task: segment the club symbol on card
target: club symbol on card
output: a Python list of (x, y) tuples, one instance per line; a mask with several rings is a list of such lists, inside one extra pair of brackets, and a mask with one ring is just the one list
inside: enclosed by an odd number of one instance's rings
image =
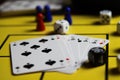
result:
[(78, 39), (78, 42), (82, 42), (82, 40)]
[(59, 62), (63, 63), (65, 61), (63, 60), (59, 60)]
[(44, 43), (48, 41), (48, 39), (42, 39), (38, 41)]
[(27, 69), (32, 69), (30, 68), (34, 67), (34, 64), (27, 63), (27, 64), (23, 66), (23, 67)]
[(96, 44), (97, 42), (97, 40), (96, 40), (92, 42), (92, 44)]
[(79, 66), (78, 65), (78, 62), (75, 62), (74, 68), (75, 67)]
[(16, 46), (18, 44), (14, 43), (13, 46)]
[(83, 42), (88, 42), (88, 38), (84, 39), (86, 40), (83, 40)]
[(60, 65), (63, 65), (64, 60), (63, 60), (58, 61), (62, 64)]
[(53, 38), (51, 38), (51, 40), (56, 40)]
[(27, 56), (28, 56), (32, 53), (30, 52), (25, 51), (25, 52), (20, 55)]
[(56, 63), (56, 61), (52, 60), (48, 60), (48, 61), (44, 63), (51, 66)]
[(34, 45), (29, 48), (33, 49), (36, 49), (40, 47), (39, 45)]
[(28, 42), (23, 42), (19, 44), (25, 46), (30, 43)]
[(48, 53), (52, 51), (52, 49), (48, 49), (46, 47), (43, 51), (42, 49), (42, 52), (47, 53)]
[(14, 68), (17, 70), (18, 73), (20, 68), (18, 65), (17, 67)]

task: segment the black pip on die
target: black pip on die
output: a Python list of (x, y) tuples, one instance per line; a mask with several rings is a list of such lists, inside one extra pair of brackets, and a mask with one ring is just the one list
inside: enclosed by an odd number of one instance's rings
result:
[(57, 20), (54, 25), (54, 30), (55, 32), (60, 34), (65, 33), (69, 30), (69, 24), (67, 20)]
[(100, 11), (100, 20), (101, 24), (110, 24), (112, 16), (112, 11), (108, 10), (104, 10)]

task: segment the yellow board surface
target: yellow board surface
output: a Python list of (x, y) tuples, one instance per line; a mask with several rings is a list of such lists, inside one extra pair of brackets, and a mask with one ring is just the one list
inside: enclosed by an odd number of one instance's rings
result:
[(0, 21), (0, 80), (40, 80), (41, 77), (41, 80), (82, 80), (92, 80), (90, 79), (97, 80), (120, 80), (120, 73), (118, 73), (115, 71), (117, 67), (116, 61), (116, 57), (119, 53), (120, 55), (120, 36), (118, 35), (116, 35), (116, 23), (120, 20), (120, 16), (113, 17), (113, 18), (110, 25), (102, 25), (96, 24), (99, 20), (99, 16), (83, 15), (72, 15), (73, 23), (74, 24), (70, 26), (70, 29), (68, 33), (66, 34), (76, 34), (94, 37), (98, 38), (102, 38), (106, 39), (106, 37), (109, 37), (110, 43), (109, 42), (108, 53), (108, 64), (106, 64), (102, 66), (92, 68), (88, 67), (82, 67), (73, 74), (65, 74), (57, 72), (46, 72), (44, 73), (40, 72), (27, 74), (21, 75), (13, 75), (12, 73), (10, 57), (9, 44), (11, 42), (19, 40), (29, 39), (34, 38), (51, 35), (53, 32), (53, 25), (55, 21), (59, 19), (63, 19), (64, 16), (62, 15), (54, 15), (53, 17), (53, 21), (49, 23), (45, 23), (46, 27), (46, 30), (41, 32), (39, 31), (35, 31), (36, 27), (36, 23), (34, 22), (35, 18), (34, 16), (21, 16), (15, 17), (1, 18)]

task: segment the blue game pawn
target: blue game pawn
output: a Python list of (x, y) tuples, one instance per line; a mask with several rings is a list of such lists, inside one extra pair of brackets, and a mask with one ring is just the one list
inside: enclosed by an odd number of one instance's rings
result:
[(39, 14), (37, 13), (42, 13), (42, 9), (41, 6), (37, 5), (39, 6), (36, 6), (36, 13)]
[(42, 14), (42, 10), (41, 6), (37, 5), (39, 6), (36, 6), (36, 20), (35, 21), (39, 20), (38, 19), (37, 15), (40, 14)]
[(70, 25), (72, 25), (72, 21), (71, 14), (71, 8), (70, 7), (66, 7), (65, 12), (65, 18), (64, 19), (68, 21)]
[(44, 21), (47, 22), (51, 22), (52, 20), (52, 15), (50, 10), (50, 6), (48, 5), (47, 4), (44, 8), (45, 11), (44, 16)]

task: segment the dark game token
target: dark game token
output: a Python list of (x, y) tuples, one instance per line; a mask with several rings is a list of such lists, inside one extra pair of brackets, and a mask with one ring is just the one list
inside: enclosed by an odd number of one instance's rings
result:
[(70, 7), (66, 7), (65, 12), (65, 18), (64, 19), (68, 21), (70, 25), (72, 25), (72, 21), (71, 12), (71, 8)]
[(38, 20), (38, 14), (42, 14), (42, 9), (40, 5), (36, 6), (36, 23)]
[(49, 4), (48, 6), (47, 4), (44, 8), (44, 21), (47, 22), (51, 22), (52, 20), (52, 13), (51, 12)]
[(42, 13), (42, 9), (41, 6), (37, 5), (39, 6), (36, 6), (36, 12), (37, 14)]
[(106, 60), (105, 61), (106, 52), (104, 48), (99, 47), (95, 47), (91, 49), (90, 50), (88, 54), (88, 58), (90, 63), (94, 66), (99, 66), (104, 64)]

